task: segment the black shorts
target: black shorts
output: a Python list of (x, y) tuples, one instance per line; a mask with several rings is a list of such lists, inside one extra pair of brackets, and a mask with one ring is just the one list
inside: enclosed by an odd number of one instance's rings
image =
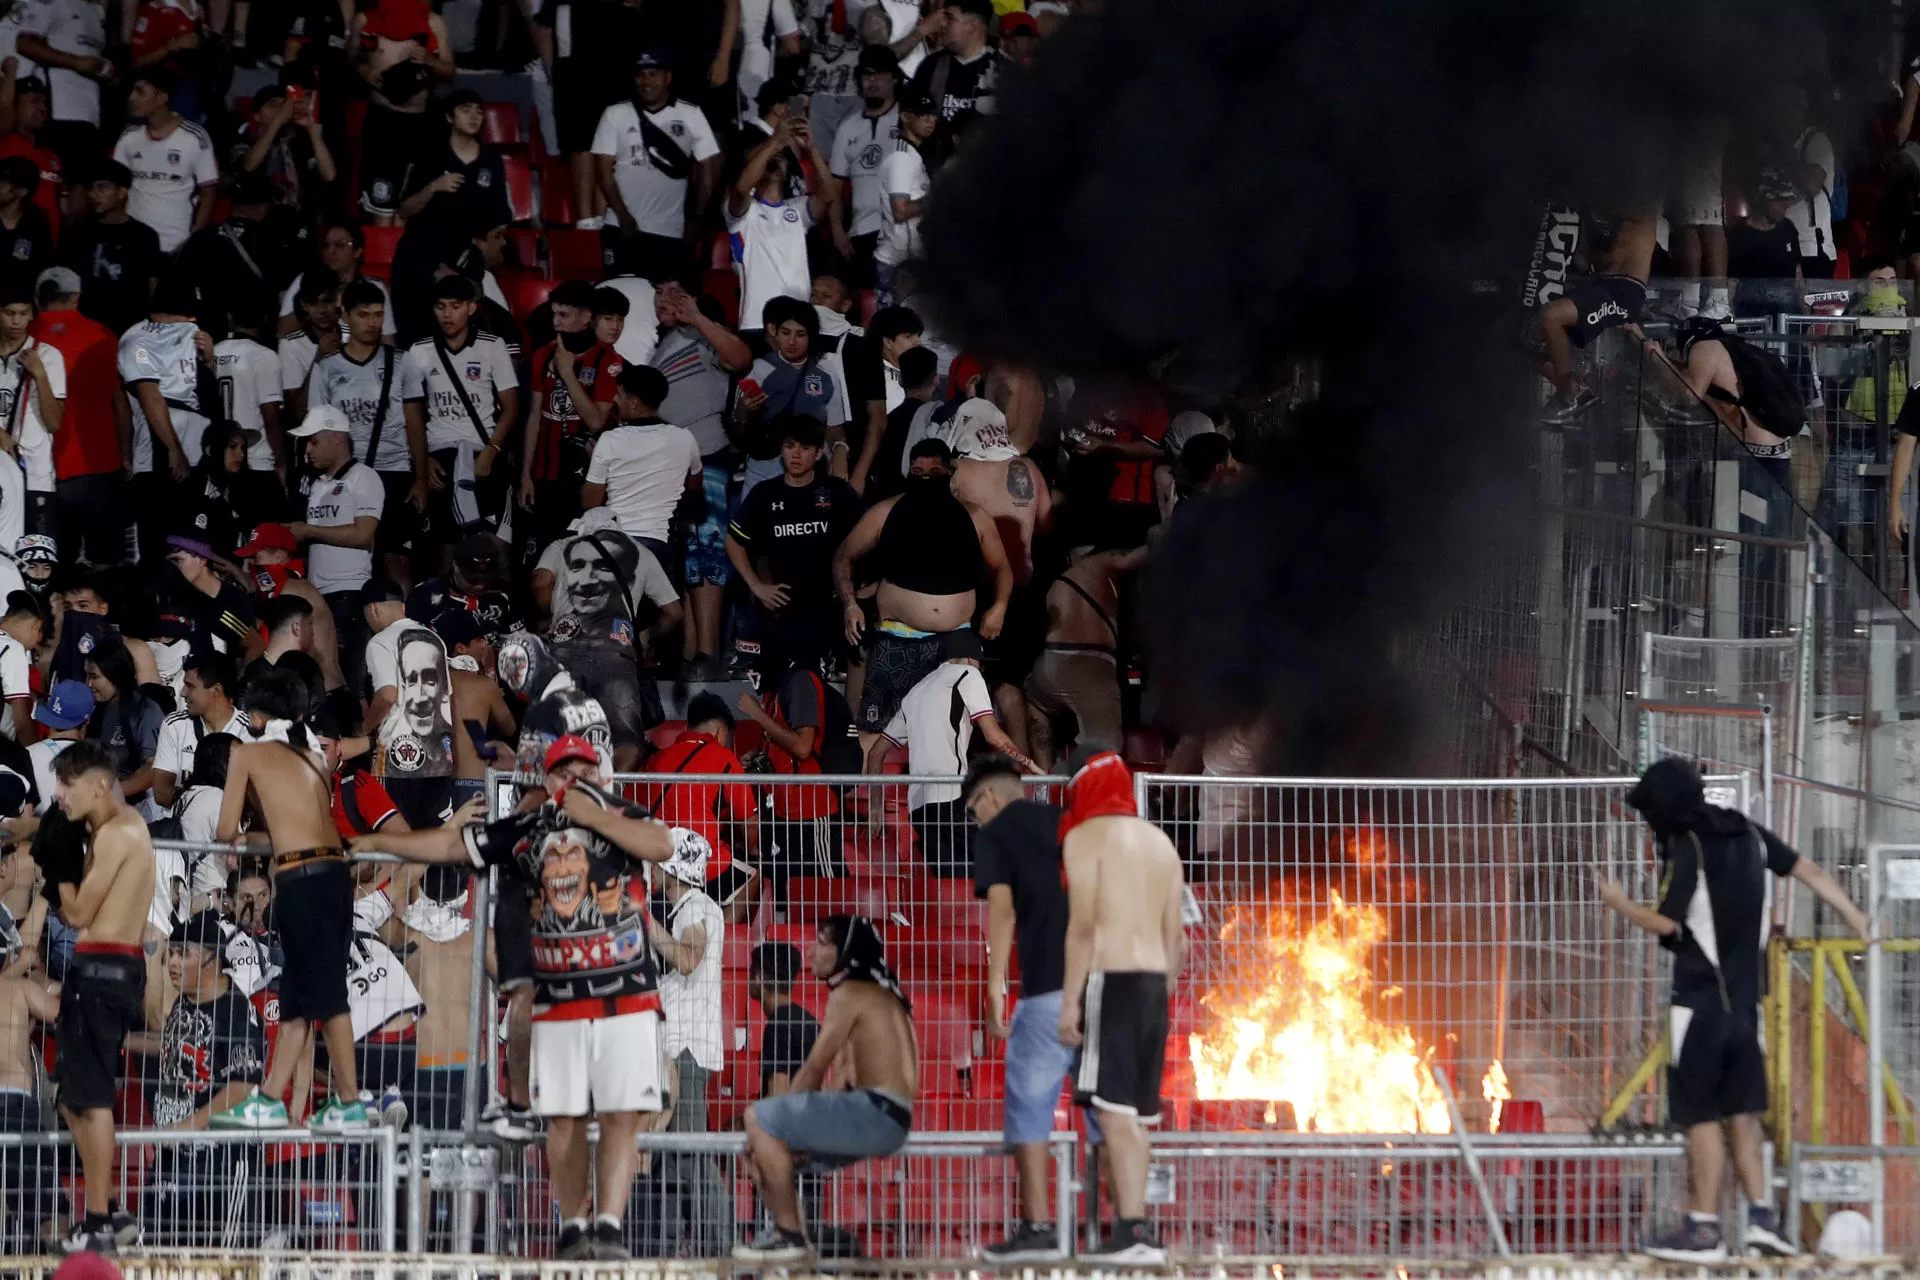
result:
[(376, 550), (383, 552), (405, 553), (410, 550), (419, 522), (419, 513), (409, 500), (414, 480), (411, 472), (377, 471), (386, 492), (376, 537)]
[(1757, 1010), (1744, 1016), (1726, 1011), (1711, 1001), (1707, 1006), (1696, 1010), (1675, 1007), (1670, 1010), (1673, 1055), (1668, 1072), (1669, 1117), (1673, 1124), (1683, 1127), (1718, 1121), (1735, 1116), (1764, 1114), (1768, 1105), (1768, 1092)]
[(283, 967), (279, 982), (280, 1022), (299, 1020), (317, 1022), (349, 1012), (347, 980), (348, 952), (354, 930), (352, 874), (345, 860), (322, 860), (274, 874), (275, 915), (283, 956)]
[(765, 868), (770, 880), (778, 882), (794, 876), (817, 877), (839, 877), (847, 874), (842, 848), (843, 829), (841, 817), (836, 814), (813, 818), (770, 816), (765, 819)]
[(1624, 276), (1600, 275), (1580, 282), (1567, 290), (1566, 296), (1578, 311), (1576, 322), (1569, 331), (1571, 340), (1576, 346), (1585, 347), (1597, 336), (1608, 329), (1630, 323), (1638, 323), (1643, 315), (1646, 301), (1646, 287), (1642, 282)]
[(971, 878), (973, 873), (971, 843), (972, 825), (961, 798), (950, 801), (931, 803), (911, 811), (909, 818), (919, 852), (931, 875), (943, 878)]
[(73, 1111), (114, 1108), (123, 1074), (122, 1052), (127, 1034), (142, 1025), (147, 963), (143, 955), (81, 950), (72, 956), (63, 983), (57, 1030), (57, 1054), (54, 1073), (58, 1104)]
[(642, 232), (629, 233), (625, 227), (602, 229), (600, 235), (603, 267), (609, 275), (634, 275), (654, 283), (693, 280), (694, 252), (692, 244), (685, 239)]
[(944, 653), (943, 635), (939, 634), (915, 638), (905, 637), (877, 628), (870, 632), (866, 675), (858, 715), (858, 727), (862, 732), (882, 733), (908, 692), (923, 678), (942, 664)]
[(436, 156), (446, 144), (447, 117), (431, 103), (420, 112), (401, 112), (370, 101), (363, 125), (359, 171), (359, 203), (362, 212), (369, 216), (395, 215), (406, 194), (405, 188), (409, 171), (424, 156)]
[(496, 982), (502, 991), (530, 985), (534, 978), (530, 902), (526, 886), (516, 877), (503, 874), (493, 912)]
[(1160, 1088), (1169, 1027), (1167, 978), (1163, 972), (1091, 972), (1083, 1000), (1084, 1043), (1074, 1093), (1078, 1104), (1107, 1112), (1134, 1116), (1145, 1123), (1157, 1123), (1160, 1110)]

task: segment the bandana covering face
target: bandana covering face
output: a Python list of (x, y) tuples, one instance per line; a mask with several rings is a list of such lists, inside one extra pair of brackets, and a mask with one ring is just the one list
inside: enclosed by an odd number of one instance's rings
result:
[(1058, 828), (1059, 837), (1063, 840), (1072, 829), (1090, 818), (1115, 815), (1138, 816), (1131, 773), (1120, 756), (1112, 752), (1103, 752), (1094, 756), (1074, 775), (1067, 785), (1064, 812)]
[(870, 982), (883, 988), (896, 997), (910, 1013), (912, 1006), (901, 987), (897, 977), (885, 962), (883, 943), (871, 920), (863, 916), (851, 916), (834, 972), (825, 980), (831, 989), (848, 980)]
[(270, 598), (279, 596), (290, 580), (305, 577), (304, 560), (294, 560), (280, 564), (255, 564), (253, 572), (256, 585), (260, 592)]

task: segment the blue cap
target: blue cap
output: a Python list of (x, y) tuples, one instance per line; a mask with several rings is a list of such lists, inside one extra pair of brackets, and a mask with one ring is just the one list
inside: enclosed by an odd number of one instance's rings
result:
[(673, 58), (667, 50), (659, 48), (644, 49), (635, 56), (634, 70), (649, 69), (658, 69), (673, 70)]
[(34, 712), (34, 720), (55, 731), (71, 730), (87, 723), (95, 711), (95, 698), (89, 686), (84, 681), (64, 680), (55, 683), (49, 695)]

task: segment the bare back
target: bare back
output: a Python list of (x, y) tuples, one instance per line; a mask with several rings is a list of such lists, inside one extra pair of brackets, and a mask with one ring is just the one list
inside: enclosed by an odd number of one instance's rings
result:
[(1097, 971), (1178, 973), (1181, 957), (1177, 954), (1182, 873), (1178, 854), (1170, 840), (1154, 824), (1134, 816), (1114, 815), (1088, 818), (1070, 830), (1062, 847), (1069, 882), (1094, 883), (1094, 935), (1091, 968)]
[(991, 461), (963, 457), (956, 461), (952, 490), (963, 502), (986, 513), (993, 520), (1013, 570), (1015, 583), (1025, 583), (1031, 578), (1031, 548), (1034, 531), (1051, 505), (1046, 487), (1036, 468), (1025, 458)]
[(45, 989), (39, 979), (17, 978), (0, 979), (0, 1090), (30, 1092), (35, 1088), (32, 1032), (35, 1019), (33, 1011), (34, 988)]
[(454, 1066), (463, 1062), (468, 1048), (469, 1010), (468, 992), (473, 958), (473, 938), (468, 932), (448, 942), (437, 942), (413, 932), (408, 939), (418, 944), (404, 964), (427, 1006), (417, 1020), (417, 1047), (419, 1066), (429, 1068)]
[(1114, 622), (1118, 614), (1119, 600), (1112, 573), (1112, 556), (1088, 556), (1069, 567), (1049, 589), (1046, 601), (1048, 616), (1047, 642), (1059, 644), (1094, 645), (1112, 652), (1117, 646), (1117, 633)]
[(322, 594), (305, 579), (290, 578), (281, 593), (305, 599), (314, 609), (309, 619), (311, 654), (320, 666), (325, 688), (332, 689), (344, 686), (345, 680), (339, 663), (337, 631), (329, 603)]
[(147, 827), (133, 807), (121, 803), (112, 817), (92, 833), (80, 893), (89, 897), (94, 889), (89, 883), (97, 874), (109, 876), (102, 899), (87, 925), (80, 929), (77, 942), (138, 946), (144, 942), (156, 881), (156, 863)]
[(235, 767), (244, 768), (244, 781), (253, 796), (276, 855), (320, 848), (340, 848), (342, 841), (331, 810), (331, 788), (316, 754), (276, 742), (265, 742), (234, 747), (230, 762), (230, 775)]
[[(511, 722), (498, 683), (480, 674), (455, 668), (451, 670), (451, 695), (456, 731), (452, 734), (455, 754), (455, 776), (462, 779), (484, 779), (487, 768), (464, 725), (470, 723), (479, 725), (483, 733), (497, 733), (503, 740), (511, 736)], [(499, 732), (503, 722), (509, 727), (505, 732)]]
[(848, 981), (833, 989), (826, 1014), (830, 1022), (842, 1008), (849, 1009), (852, 1022), (845, 1055), (851, 1064), (851, 1085), (856, 1088), (884, 1090), (911, 1101), (918, 1093), (918, 1047), (912, 1021), (905, 1007), (888, 991), (872, 982)]

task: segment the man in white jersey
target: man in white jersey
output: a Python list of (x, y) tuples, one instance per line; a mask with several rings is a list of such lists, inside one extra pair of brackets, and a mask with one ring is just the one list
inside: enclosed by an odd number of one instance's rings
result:
[[(784, 296), (810, 301), (812, 277), (807, 247), (807, 231), (825, 214), (828, 204), (829, 169), (805, 119), (783, 116), (765, 140), (749, 152), (726, 200), (725, 212), (734, 265), (740, 280), (740, 317), (745, 328), (761, 318), (768, 299)], [(793, 150), (796, 145), (811, 156), (812, 169), (819, 177), (812, 192), (790, 193), (789, 178), (797, 165)]]
[(215, 368), (224, 415), (254, 437), (247, 454), (248, 482), (270, 496), (271, 511), (282, 513), (291, 466), (281, 416), (283, 397), (279, 356), (261, 341), (268, 328), (267, 316), (235, 313), (228, 316), (228, 337), (215, 345)]
[(386, 311), (384, 295), (369, 281), (357, 281), (342, 291), (342, 310), (349, 334), (340, 351), (315, 361), (307, 387), (309, 414), (323, 405), (341, 408), (352, 427), (353, 456), (377, 472), (384, 488), (385, 504), (380, 519), (379, 548), (388, 559), (387, 573), (402, 580), (410, 578), (405, 558), (430, 492), (427, 465), (425, 392), (418, 366), (404, 354), (380, 342)]
[(24, 472), (28, 509), (25, 515), (26, 531), (53, 536), (55, 529), (53, 506), (55, 483), (52, 432), (58, 430), (63, 419), (67, 383), (63, 353), (32, 338), (28, 332), (35, 315), (31, 282), (23, 277), (10, 277), (0, 284), (0, 427), (13, 439)]
[(195, 318), (198, 304), (191, 282), (169, 272), (155, 288), (148, 322), (131, 327), (120, 339), (119, 370), (133, 413), (133, 503), (143, 557), (158, 561), (160, 542), (172, 528), (172, 494), (201, 456), (201, 442), (209, 421), (201, 409), (198, 378), (203, 360), (211, 368), (214, 350), (210, 336), (199, 329)]
[(334, 353), (341, 346), (339, 287), (337, 280), (316, 273), (301, 279), (294, 292), (293, 313), (297, 318), (297, 327), (280, 338), (278, 344), (284, 416), (288, 421), (303, 419), (306, 411), (307, 381), (313, 365), (320, 356)]
[(453, 544), (465, 527), (478, 522), (493, 523), (500, 517), (508, 468), (499, 465), (503, 446), (519, 423), (517, 378), (505, 340), (472, 328), (480, 294), (471, 279), (450, 274), (435, 283), (433, 307), (437, 333), (411, 346), (407, 358), (419, 374), (426, 398), (428, 470), (432, 491), (416, 546), (416, 561), (438, 568), (438, 548)]
[(134, 178), (129, 207), (132, 216), (155, 230), (163, 252), (173, 253), (193, 232), (211, 224), (219, 173), (214, 142), (204, 129), (180, 117), (170, 106), (173, 77), (161, 64), (143, 69), (134, 80), (128, 98), (128, 112), (135, 122), (123, 133), (113, 149), (113, 158), (131, 169)]
[(308, 488), (306, 520), (287, 526), (295, 539), (307, 544), (307, 577), (325, 598), (336, 622), (341, 667), (349, 689), (359, 689), (367, 634), (359, 591), (372, 578), (373, 552), (386, 494), (378, 474), (354, 458), (352, 427), (342, 409), (322, 405), (310, 411), (300, 426), (287, 432), (289, 438), (305, 441), (308, 461), (316, 471)]
[(893, 305), (894, 297), (893, 279), (897, 267), (921, 252), (919, 221), (931, 180), (921, 150), (932, 137), (939, 122), (939, 112), (929, 95), (910, 85), (900, 94), (898, 147), (882, 162), (879, 185), (884, 198), (881, 230), (875, 253), (877, 295), (881, 306)]
[(635, 59), (633, 101), (616, 103), (604, 110), (591, 145), (598, 185), (608, 204), (602, 230), (603, 255), (609, 274), (635, 274), (656, 283), (681, 276), (692, 261), (687, 241), (689, 186), (692, 191), (691, 211), (696, 220), (711, 200), (719, 174), (720, 150), (710, 124), (698, 107), (673, 97), (671, 61), (663, 52), (645, 51)]
[(853, 260), (865, 283), (884, 223), (885, 193), (881, 190), (880, 173), (885, 160), (896, 150), (899, 137), (899, 111), (896, 97), (900, 82), (899, 60), (887, 45), (869, 45), (860, 51), (857, 68), (863, 107), (842, 121), (832, 139), (829, 155), (833, 177), (846, 184), (841, 206), (851, 209), (849, 233), (854, 249)]

